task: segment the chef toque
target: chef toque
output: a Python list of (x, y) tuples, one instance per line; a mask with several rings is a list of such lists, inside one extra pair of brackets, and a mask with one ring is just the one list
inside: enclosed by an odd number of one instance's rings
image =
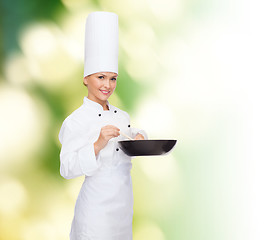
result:
[(86, 21), (85, 38), (85, 50), (84, 73), (84, 77), (94, 73), (101, 72), (114, 72), (118, 74), (118, 18), (117, 14), (111, 12), (97, 11), (89, 14)]

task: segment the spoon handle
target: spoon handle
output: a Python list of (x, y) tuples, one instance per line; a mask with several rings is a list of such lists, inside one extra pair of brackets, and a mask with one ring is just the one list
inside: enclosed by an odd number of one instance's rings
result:
[(131, 140), (136, 140), (132, 138), (127, 135), (121, 131), (120, 130), (120, 134), (125, 137)]

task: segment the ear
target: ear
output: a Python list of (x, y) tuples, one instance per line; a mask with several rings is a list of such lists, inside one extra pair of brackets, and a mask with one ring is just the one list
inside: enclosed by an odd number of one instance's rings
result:
[(83, 81), (86, 86), (88, 83), (88, 81), (87, 76), (83, 78)]

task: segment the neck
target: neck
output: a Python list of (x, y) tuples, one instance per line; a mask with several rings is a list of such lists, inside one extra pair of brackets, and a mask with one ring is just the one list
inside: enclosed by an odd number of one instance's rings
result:
[(87, 98), (99, 104), (103, 107), (103, 110), (109, 110), (108, 106), (107, 101), (102, 101), (94, 99), (89, 96)]

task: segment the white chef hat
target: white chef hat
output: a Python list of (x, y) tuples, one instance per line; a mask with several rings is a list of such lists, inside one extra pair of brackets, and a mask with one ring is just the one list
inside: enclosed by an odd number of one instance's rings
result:
[(118, 73), (118, 18), (117, 14), (111, 12), (97, 11), (89, 14), (86, 21), (85, 38), (85, 50), (84, 73), (84, 77), (97, 72), (113, 72)]

